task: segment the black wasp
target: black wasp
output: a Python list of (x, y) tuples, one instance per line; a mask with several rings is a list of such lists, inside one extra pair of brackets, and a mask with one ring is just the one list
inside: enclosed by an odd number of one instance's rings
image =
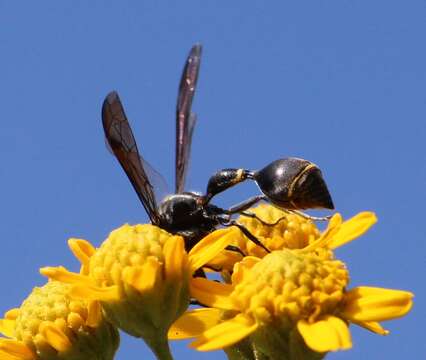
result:
[[(201, 45), (195, 45), (189, 53), (180, 82), (176, 111), (176, 154), (175, 167), (176, 175), (175, 194), (167, 196), (160, 203), (156, 198), (153, 183), (148, 175), (147, 165), (140, 156), (134, 136), (117, 93), (112, 91), (105, 99), (102, 109), (102, 117), (106, 140), (123, 168), (149, 216), (152, 223), (171, 233), (184, 236), (187, 250), (193, 247), (200, 239), (220, 226), (237, 226), (251, 240), (268, 251), (246, 228), (232, 219), (232, 215), (237, 214), (252, 217), (257, 217), (246, 210), (263, 199), (284, 210), (292, 212), (302, 209), (313, 208), (334, 209), (332, 200), (319, 168), (309, 161), (296, 158), (286, 158), (277, 160), (258, 171), (251, 171), (243, 169), (224, 169), (219, 171), (210, 178), (205, 195), (193, 192), (184, 192), (184, 185), (187, 171), (193, 132), (196, 121), (196, 116), (191, 109), (201, 61)], [(262, 193), (228, 209), (224, 209), (211, 204), (211, 199), (219, 193), (245, 180), (252, 180), (256, 182)]]

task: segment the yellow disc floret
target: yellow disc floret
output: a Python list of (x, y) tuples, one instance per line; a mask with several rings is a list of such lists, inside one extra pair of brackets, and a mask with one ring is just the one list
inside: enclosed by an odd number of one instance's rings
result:
[[(145, 338), (158, 335), (158, 331), (166, 333), (171, 323), (185, 311), (189, 303), (189, 294), (188, 283), (190, 276), (187, 255), (183, 248), (183, 238), (174, 236), (159, 228), (151, 225), (139, 225), (133, 226), (125, 225), (112, 232), (92, 257), (90, 264), (90, 275), (98, 286), (117, 286), (120, 297), (119, 301), (102, 301), (103, 308), (111, 321), (125, 331), (132, 335)], [(178, 262), (181, 266), (175, 266), (174, 262)]]
[[(248, 210), (261, 219), (264, 223), (255, 218), (250, 218), (242, 215), (237, 221), (243, 225), (265, 245), (270, 251), (275, 250), (280, 250), (285, 248), (290, 249), (300, 249), (305, 247), (311, 242), (320, 236), (320, 232), (314, 223), (310, 220), (296, 214), (285, 212), (271, 205), (263, 204), (255, 208)], [(250, 241), (240, 241), (238, 245), (245, 254), (256, 256), (262, 256), (267, 255), (265, 251)], [(273, 226), (265, 224), (274, 224)]]
[(58, 359), (71, 360), (112, 360), (119, 344), (119, 335), (117, 330), (102, 317), (100, 309), (87, 301), (72, 299), (68, 296), (70, 285), (50, 280), (45, 286), (34, 288), (31, 294), (23, 303), (20, 308), (13, 312), (13, 317), (9, 311), (2, 322), (8, 322), (13, 324), (13, 331), (7, 335), (13, 339), (0, 339), (0, 348), (7, 353), (18, 358), (27, 359), (54, 360)]
[(185, 250), (184, 239), (180, 236), (171, 234), (151, 224), (135, 225), (136, 226), (125, 225), (113, 231), (97, 250), (88, 241), (80, 239), (70, 239), (68, 243), (72, 251), (81, 263), (80, 273), (73, 273), (62, 267), (46, 267), (41, 269), (41, 273), (52, 279), (71, 284), (70, 297), (98, 302), (101, 305), (106, 316), (112, 324), (132, 335), (143, 339), (155, 353), (158, 358), (165, 359), (171, 358), (167, 340), (167, 334), (171, 324), (184, 313), (190, 303), (190, 285), (193, 273), (207, 263), (230, 244), (235, 235), (236, 230), (231, 231), (220, 229), (211, 233), (197, 243), (188, 254)]
[(234, 290), (231, 295), (231, 299), (241, 311), (254, 318), (258, 324), (266, 324), (278, 320), (282, 325), (291, 326), (302, 318), (310, 321), (314, 321), (323, 314), (329, 314), (335, 312), (344, 295), (345, 288), (349, 280), (348, 272), (342, 262), (335, 260), (323, 261), (314, 254), (298, 254), (288, 250), (274, 251), (259, 261), (248, 258), (236, 266), (236, 270), (233, 277)]

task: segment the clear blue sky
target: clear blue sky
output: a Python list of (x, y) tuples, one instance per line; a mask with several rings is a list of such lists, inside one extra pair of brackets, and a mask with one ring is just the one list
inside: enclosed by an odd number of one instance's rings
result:
[[(0, 311), (17, 306), (33, 287), (46, 281), (37, 273), (40, 266), (62, 264), (74, 270), (78, 267), (65, 243), (70, 236), (86, 238), (98, 245), (111, 230), (124, 223), (147, 222), (147, 216), (118, 164), (105, 148), (100, 113), (102, 99), (112, 88), (119, 91), (144, 156), (173, 184), (174, 142), (174, 110), (178, 81), (186, 54), (194, 41), (204, 44), (203, 62), (194, 107), (200, 118), (195, 132), (188, 189), (204, 190), (208, 178), (215, 170), (225, 167), (258, 168), (281, 156), (299, 156), (317, 163), (322, 169), (338, 210), (347, 218), (362, 210), (374, 210), (380, 221), (367, 235), (339, 250), (337, 255), (348, 264), (354, 284), (406, 289), (416, 293), (414, 310), (406, 318), (385, 324), (392, 334), (384, 338), (353, 327), (354, 350), (329, 355), (329, 359), (388, 359), (419, 358), (426, 353), (424, 337), (426, 248), (425, 230), (426, 176), (425, 158), (426, 116), (426, 3), (422, 1), (298, 1), (170, 1), (0, 1), (0, 95), (1, 103), (0, 138), (0, 192), (1, 282)], [(123, 336), (122, 346), (116, 358), (120, 360), (151, 357), (142, 341)], [(219, 200), (220, 205), (230, 205), (258, 192), (252, 184), (226, 193)], [(223, 359), (222, 353), (197, 353), (187, 350), (183, 343), (172, 346), (177, 359)]]

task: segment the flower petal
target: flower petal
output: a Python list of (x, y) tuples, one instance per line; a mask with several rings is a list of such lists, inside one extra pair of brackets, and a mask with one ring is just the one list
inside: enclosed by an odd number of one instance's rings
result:
[(72, 347), (72, 344), (68, 337), (57, 327), (50, 323), (45, 322), (40, 325), (40, 332), (51, 346), (59, 352), (64, 352), (68, 350)]
[(408, 313), (412, 307), (413, 301), (412, 303), (413, 294), (409, 292), (405, 291), (371, 287), (357, 287), (345, 294), (345, 306), (342, 312), (342, 316), (348, 320), (356, 322), (362, 321), (371, 322), (383, 321), (401, 317)]
[(253, 256), (246, 256), (243, 260), (235, 264), (234, 270), (232, 276), (232, 282), (233, 284), (237, 284), (243, 282), (250, 274), (250, 269), (256, 264), (262, 260)]
[(141, 266), (126, 267), (123, 273), (123, 280), (130, 285), (136, 289), (141, 293), (151, 290), (155, 285), (157, 280), (161, 273), (161, 269), (160, 264), (156, 258), (151, 257), (147, 258), (145, 263)]
[(232, 228), (220, 229), (215, 231), (209, 234), (194, 246), (189, 253), (190, 268), (192, 272), (200, 268), (207, 263), (223, 250), (232, 242), (236, 235), (238, 229), (231, 227)]
[(21, 360), (21, 358), (19, 358), (1, 350), (0, 351), (0, 359), (5, 360)]
[(190, 281), (190, 288), (191, 296), (198, 300), (201, 303), (207, 306), (214, 307), (222, 309), (231, 310), (236, 310), (229, 298), (229, 296), (233, 289), (231, 285), (217, 282), (202, 278), (192, 278)]
[(362, 212), (348, 220), (343, 223), (337, 233), (333, 235), (333, 237), (329, 245), (330, 249), (334, 249), (343, 245), (362, 235), (372, 226), (377, 222), (377, 216), (372, 212)]
[(65, 268), (61, 266), (57, 267), (45, 267), (40, 269), (40, 273), (50, 279), (56, 280), (64, 283), (75, 284), (82, 284), (93, 285), (93, 280), (87, 276), (75, 273), (69, 271)]
[(5, 319), (12, 320), (16, 320), (19, 315), (20, 311), (20, 309), (18, 308), (13, 308), (9, 310), (4, 314)]
[(21, 360), (36, 360), (37, 358), (36, 354), (34, 354), (32, 350), (23, 343), (15, 340), (7, 339), (0, 339), (0, 351), (10, 356), (10, 360), (15, 358)]
[(184, 246), (184, 239), (180, 236), (173, 236), (168, 239), (165, 244), (163, 249), (165, 266), (166, 279), (180, 279), (177, 281), (181, 281), (183, 269), (184, 262), (186, 261), (187, 257)]
[(169, 330), (168, 334), (168, 338), (174, 340), (181, 339), (185, 339), (198, 336), (202, 334), (205, 331), (213, 327), (220, 321), (221, 317), (223, 311), (218, 309), (210, 308), (202, 308), (189, 311), (185, 313), (173, 324)]
[(250, 335), (252, 333), (258, 328), (258, 324), (251, 319), (241, 314), (230, 320), (225, 321), (206, 331), (196, 340), (188, 345), (200, 351), (206, 351), (222, 349), (235, 343)]
[(14, 337), (15, 327), (15, 320), (4, 319), (0, 319), (0, 333), (7, 337), (11, 337), (10, 338)]
[(307, 253), (319, 248), (327, 246), (331, 242), (334, 236), (339, 230), (341, 226), (342, 222), (342, 218), (340, 214), (336, 212), (330, 220), (325, 231), (321, 235), (318, 239), (311, 243), (303, 249), (298, 250), (298, 252)]
[(88, 274), (89, 268), (90, 259), (96, 251), (96, 248), (89, 242), (83, 239), (72, 238), (68, 240), (68, 245), (70, 249), (74, 255), (80, 262), (82, 266), (81, 273), (84, 274)]
[(353, 323), (362, 327), (370, 331), (380, 335), (388, 335), (389, 333), (389, 331), (385, 329), (377, 322), (364, 322), (361, 321), (357, 322), (353, 322)]
[(352, 347), (351, 336), (347, 324), (339, 318), (332, 316), (325, 316), (319, 321), (312, 323), (308, 323), (307, 321), (303, 320), (298, 321), (297, 326), (298, 329), (308, 347), (317, 352), (324, 352), (349, 349)]
[(102, 320), (102, 310), (100, 302), (92, 300), (93, 301), (89, 301), (88, 306), (88, 312), (86, 321), (86, 325), (93, 328), (99, 327), (98, 326)]
[(118, 286), (100, 287), (92, 285), (73, 285), (70, 291), (70, 295), (73, 297), (90, 301), (96, 300), (97, 301), (103, 301), (110, 302), (117, 301), (121, 299), (119, 288)]

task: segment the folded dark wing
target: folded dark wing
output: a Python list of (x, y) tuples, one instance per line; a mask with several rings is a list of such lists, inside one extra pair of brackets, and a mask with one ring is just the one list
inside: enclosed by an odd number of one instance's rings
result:
[(117, 93), (113, 91), (106, 96), (102, 108), (102, 121), (107, 142), (124, 170), (137, 194), (149, 216), (153, 224), (159, 224), (159, 217), (157, 209), (157, 205), (152, 184), (149, 179), (143, 165), (134, 136)]
[(175, 189), (176, 193), (182, 193), (184, 189), (186, 174), (188, 169), (191, 145), (192, 141), (192, 136), (196, 121), (196, 115), (191, 112), (191, 107), (197, 82), (201, 59), (202, 46), (198, 44), (193, 46), (187, 58), (180, 82), (176, 112), (176, 161), (175, 166), (176, 176), (176, 184)]

